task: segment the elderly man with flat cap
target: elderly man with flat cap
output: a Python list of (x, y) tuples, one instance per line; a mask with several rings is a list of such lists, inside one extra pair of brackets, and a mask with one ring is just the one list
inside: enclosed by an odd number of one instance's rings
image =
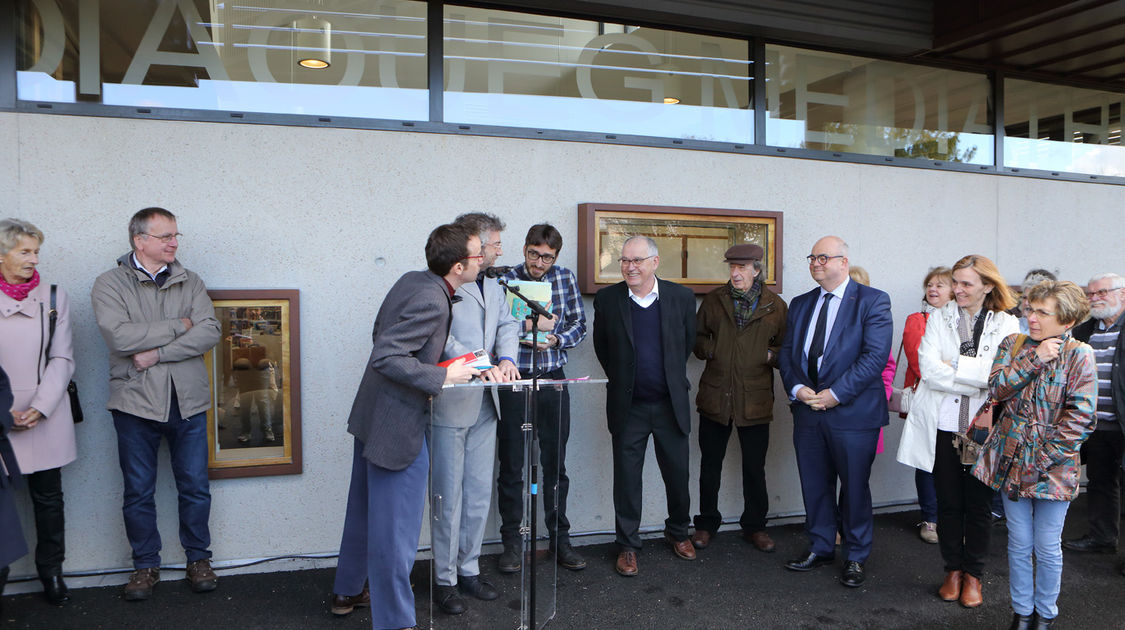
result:
[(755, 244), (738, 244), (727, 249), (724, 260), (729, 266), (730, 282), (706, 294), (698, 311), (694, 354), (706, 362), (696, 398), (700, 418), (698, 438), (701, 453), (700, 470), (700, 513), (694, 519), (695, 531), (691, 541), (697, 549), (706, 548), (722, 523), (718, 500), (723, 461), (733, 426), (737, 430), (742, 456), (743, 509), (740, 520), (743, 538), (760, 551), (773, 553), (775, 545), (765, 530), (768, 501), (764, 466), (769, 440), (769, 425), (772, 419), (774, 368), (786, 328), (787, 307), (784, 301), (765, 286), (763, 248)]

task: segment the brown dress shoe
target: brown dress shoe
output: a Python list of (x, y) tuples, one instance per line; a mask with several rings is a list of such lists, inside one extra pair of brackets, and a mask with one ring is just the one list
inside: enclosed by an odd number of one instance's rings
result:
[(665, 540), (671, 545), (674, 552), (679, 558), (686, 560), (692, 560), (696, 559), (696, 553), (692, 542), (688, 539), (679, 542), (666, 533)]
[(338, 594), (333, 594), (331, 606), (331, 614), (341, 616), (351, 614), (356, 607), (368, 607), (370, 604), (369, 588), (365, 585), (360, 594), (351, 596)]
[(616, 564), (616, 570), (620, 575), (628, 577), (636, 576), (638, 572), (637, 555), (635, 551), (629, 550), (619, 552)]
[(694, 547), (698, 549), (705, 549), (709, 544), (712, 537), (712, 533), (706, 530), (696, 529), (691, 538), (691, 542)]
[(764, 530), (753, 532), (743, 532), (744, 539), (762, 552), (771, 553), (775, 551), (775, 543)]
[(963, 574), (961, 591), (959, 600), (961, 605), (966, 608), (974, 608), (980, 606), (983, 602), (981, 590), (981, 583), (979, 579), (967, 573)]
[(941, 599), (948, 602), (958, 601), (961, 595), (963, 572), (958, 570), (948, 572), (943, 583), (939, 589), (938, 594)]

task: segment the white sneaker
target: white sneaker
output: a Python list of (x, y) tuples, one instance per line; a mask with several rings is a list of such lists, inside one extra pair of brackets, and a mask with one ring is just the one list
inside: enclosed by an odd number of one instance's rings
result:
[(938, 543), (938, 535), (936, 531), (936, 523), (922, 521), (919, 526), (919, 536), (924, 542), (932, 544)]

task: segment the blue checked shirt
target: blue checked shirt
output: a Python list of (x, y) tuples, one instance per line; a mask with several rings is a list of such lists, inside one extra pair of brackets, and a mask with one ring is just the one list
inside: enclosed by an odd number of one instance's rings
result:
[[(541, 371), (548, 371), (560, 368), (567, 363), (567, 350), (576, 346), (584, 340), (587, 330), (584, 309), (575, 274), (565, 267), (554, 265), (537, 281), (550, 282), (552, 287), (552, 298), (551, 313), (558, 318), (554, 330), (549, 331), (559, 338), (559, 344), (540, 352), (538, 359), (538, 366)], [(518, 359), (518, 367), (522, 375), (530, 376), (533, 347), (521, 344)], [(531, 277), (527, 274), (525, 264), (520, 264), (504, 276), (504, 280), (515, 280), (532, 281)]]

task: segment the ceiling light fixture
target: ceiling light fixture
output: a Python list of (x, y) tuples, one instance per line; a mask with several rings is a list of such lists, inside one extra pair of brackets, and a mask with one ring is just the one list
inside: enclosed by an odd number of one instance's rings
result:
[(669, 104), (671, 105), (680, 103), (680, 99), (673, 97), (664, 97), (663, 100), (664, 104)]
[(307, 69), (321, 69), (328, 68), (331, 64), (331, 23), (316, 17), (310, 17), (297, 20), (293, 23), (294, 43), (294, 50), (297, 56), (297, 64)]

